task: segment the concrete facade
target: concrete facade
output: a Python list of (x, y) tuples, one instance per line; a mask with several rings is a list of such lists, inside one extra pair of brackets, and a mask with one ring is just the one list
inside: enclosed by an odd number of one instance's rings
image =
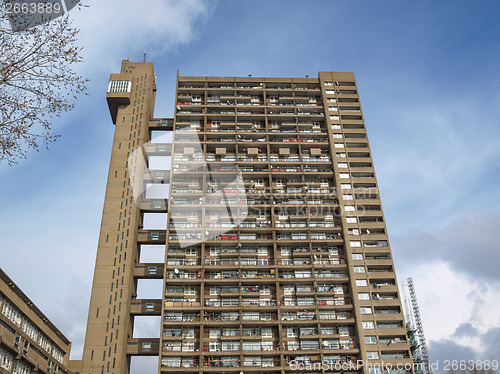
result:
[[(73, 363), (75, 373), (129, 373), (131, 356), (158, 356), (158, 372), (228, 372), (277, 373), (301, 372), (328, 373), (343, 371), (379, 373), (380, 369), (367, 370), (366, 364), (408, 364), (412, 361), (388, 238), (354, 73), (320, 72), (317, 78), (195, 77), (177, 76), (175, 118), (154, 118), (156, 83), (152, 64), (124, 61), (120, 74), (111, 74), (107, 99), (115, 131), (91, 299), (83, 360)], [(161, 316), (160, 337), (138, 338), (133, 336), (135, 318), (141, 316)], [(137, 286), (144, 279), (162, 279), (164, 291), (153, 299), (137, 299)], [(161, 248), (165, 261), (142, 263), (141, 252), (151, 245)], [(148, 219), (165, 217), (165, 228), (148, 228)], [(141, 156), (150, 169), (140, 173)], [(165, 168), (151, 167), (163, 156)], [(148, 196), (148, 189), (164, 191), (155, 197)], [(366, 367), (355, 364), (361, 359)]]
[(0, 269), (0, 373), (28, 374), (35, 373), (68, 373), (69, 354), (71, 347), (71, 343), (19, 288), (6, 273)]

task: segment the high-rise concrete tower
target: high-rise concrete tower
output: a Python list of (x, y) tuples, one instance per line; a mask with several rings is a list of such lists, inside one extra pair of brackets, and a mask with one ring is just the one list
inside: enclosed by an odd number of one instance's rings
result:
[[(320, 72), (318, 78), (177, 77), (175, 115), (173, 119), (154, 119), (155, 77), (152, 64), (123, 61), (121, 73), (111, 75), (107, 98), (115, 131), (89, 315), (83, 360), (74, 364), (82, 374), (129, 372), (130, 358), (135, 355), (158, 355), (158, 372), (287, 373), (291, 372), (328, 373), (353, 372), (382, 373), (377, 364), (393, 365), (392, 373), (412, 372), (411, 368), (396, 368), (397, 364), (412, 363), (395, 272), (355, 78), (353, 73)], [(140, 316), (161, 316), (161, 327), (156, 338), (134, 338), (134, 319)], [(137, 284), (147, 279), (163, 279), (163, 291), (154, 299), (137, 298)], [(163, 261), (144, 263), (142, 253), (151, 248), (161, 249)]]

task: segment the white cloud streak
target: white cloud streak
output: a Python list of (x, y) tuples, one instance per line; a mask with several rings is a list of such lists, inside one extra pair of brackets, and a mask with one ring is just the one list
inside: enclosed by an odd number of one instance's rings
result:
[(181, 1), (163, 0), (140, 1), (132, 0), (108, 0), (104, 1), (90, 0), (86, 3), (90, 6), (79, 11), (75, 10), (70, 13), (75, 20), (75, 26), (80, 28), (79, 42), (84, 47), (83, 54), (85, 61), (83, 69), (91, 73), (116, 71), (117, 62), (130, 56), (133, 61), (141, 61), (145, 49), (150, 57), (159, 56), (182, 44), (189, 43), (198, 35), (198, 26), (209, 16), (213, 1), (206, 0), (185, 0)]

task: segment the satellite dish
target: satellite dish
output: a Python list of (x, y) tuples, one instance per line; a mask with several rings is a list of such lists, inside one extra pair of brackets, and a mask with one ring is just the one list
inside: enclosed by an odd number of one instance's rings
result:
[(238, 247), (240, 247), (241, 249), (242, 245), (241, 243), (240, 243), (238, 243)]
[(329, 341), (323, 341), (323, 345), (325, 346), (329, 346)]
[(175, 274), (179, 274), (179, 272), (180, 272), (178, 268), (175, 268), (174, 271)]

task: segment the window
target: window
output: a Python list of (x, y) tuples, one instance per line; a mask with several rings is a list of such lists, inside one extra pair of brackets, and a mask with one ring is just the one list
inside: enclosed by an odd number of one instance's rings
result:
[(349, 178), (349, 173), (340, 173), (339, 176), (340, 178), (347, 179)]
[(341, 139), (343, 138), (342, 134), (335, 133), (331, 136), (335, 139)]
[(361, 253), (352, 253), (352, 259), (355, 260), (363, 260), (363, 254)]
[(345, 183), (341, 184), (341, 189), (349, 189), (353, 188), (351, 186), (351, 184), (343, 184)]
[(182, 345), (182, 351), (189, 352), (193, 352), (195, 348), (194, 346), (194, 342), (189, 342), (183, 342)]
[(216, 286), (210, 286), (210, 295), (219, 295), (220, 293), (220, 287)]
[(350, 244), (351, 248), (356, 247), (361, 247), (361, 242), (359, 241), (350, 241)]
[(10, 372), (12, 366), (13, 360), (13, 356), (5, 350), (0, 347), (0, 367)]
[[(223, 342), (222, 343), (222, 351), (239, 351), (240, 349), (240, 342), (234, 341), (225, 341)], [(244, 347), (243, 349), (245, 349)]]
[(219, 338), (221, 334), (221, 330), (219, 329), (210, 328), (209, 335), (210, 338)]
[(311, 270), (296, 270), (295, 273), (295, 278), (311, 278), (312, 276), (312, 274)]
[(210, 250), (210, 256), (218, 256), (220, 254), (220, 250), (219, 248), (211, 247)]
[(330, 111), (336, 111), (334, 112), (338, 111), (338, 108), (333, 106), (329, 106), (328, 109)]
[(349, 334), (349, 330), (347, 326), (339, 326), (338, 328), (338, 332), (340, 336), (348, 336)]
[(177, 367), (177, 368), (181, 367), (181, 358), (179, 357), (168, 357), (166, 358), (162, 358), (162, 366), (169, 367)]
[(363, 329), (373, 329), (375, 328), (374, 323), (373, 321), (363, 321), (362, 323)]
[(352, 228), (354, 229), (349, 229), (348, 231), (350, 235), (359, 235), (359, 229)]
[(14, 374), (30, 374), (31, 372), (31, 371), (30, 367), (26, 364), (20, 361), (16, 360), (14, 364), (14, 368), (12, 372)]
[(336, 103), (336, 98), (327, 98), (327, 102)]
[(51, 341), (44, 335), (40, 333), (39, 335), (38, 342), (39, 344), (45, 351), (50, 352), (51, 348)]
[(321, 178), (320, 181), (320, 186), (324, 187), (328, 187), (329, 185), (329, 180), (324, 178)]
[(109, 84), (108, 88), (108, 92), (113, 93), (117, 93), (130, 92), (131, 90), (131, 81), (110, 81)]
[(355, 217), (346, 217), (346, 222), (349, 223), (357, 223), (357, 218)]
[(250, 320), (259, 320), (259, 312), (253, 312), (245, 311), (247, 312), (243, 312), (243, 314), (242, 319), (245, 320), (249, 321)]
[(330, 95), (334, 95), (335, 94), (335, 90), (326, 90), (326, 94)]
[(259, 291), (260, 295), (270, 295), (270, 290), (269, 285), (264, 285), (260, 287)]
[(330, 120), (339, 120), (339, 116), (337, 115), (331, 115), (330, 118)]
[(295, 294), (295, 287), (292, 285), (285, 285), (284, 288), (284, 294), (287, 295), (291, 295)]
[(301, 349), (306, 350), (310, 350), (319, 349), (319, 341), (315, 340), (302, 340), (300, 344), (301, 345)]
[[(268, 249), (265, 247), (259, 247), (258, 250), (258, 256), (267, 256), (268, 254)], [(265, 218), (265, 214), (263, 213), (264, 214), (264, 218)], [(261, 217), (262, 219), (262, 216)]]
[(244, 341), (243, 344), (243, 350), (256, 351), (260, 351), (261, 349), (260, 341)]
[(368, 286), (367, 281), (368, 280), (363, 279), (359, 279), (357, 280), (356, 281), (356, 286), (360, 287), (364, 287)]
[(258, 186), (263, 187), (264, 185), (264, 180), (262, 179), (256, 179), (254, 185), (254, 186)]
[(330, 311), (320, 310), (319, 313), (319, 319), (326, 320), (332, 320), (336, 319), (336, 315), (334, 310)]
[(36, 341), (37, 334), (37, 330), (36, 327), (25, 319), (24, 319), (22, 323), (22, 330), (32, 339)]
[(359, 267), (354, 267), (354, 272), (357, 273), (365, 273), (365, 267), (363, 266), (357, 266)]
[(346, 163), (339, 163), (337, 164), (339, 168), (347, 168), (348, 166), (348, 164)]
[(369, 293), (358, 293), (358, 299), (361, 300), (369, 300), (370, 298)]
[(371, 307), (360, 307), (360, 313), (363, 314), (372, 314), (372, 310)]
[(378, 351), (368, 351), (367, 354), (367, 358), (370, 359), (379, 359), (379, 355)]
[(184, 295), (194, 295), (196, 294), (196, 290), (195, 286), (185, 286), (184, 291)]
[(333, 130), (339, 130), (341, 129), (341, 125), (339, 124), (332, 124), (331, 127)]
[(333, 288), (335, 294), (343, 294), (343, 289), (342, 285), (334, 285)]
[(333, 86), (334, 84), (334, 83), (329, 81), (325, 81), (324, 84), (326, 86)]
[(339, 158), (346, 158), (346, 153), (336, 153), (336, 156)]
[(345, 207), (344, 205), (344, 210), (347, 212), (351, 212), (355, 211), (355, 207), (351, 205), (346, 205)]
[(377, 344), (377, 340), (376, 336), (365, 336), (364, 341), (365, 339), (365, 344)]
[(189, 256), (195, 256), (197, 255), (197, 251), (196, 248), (186, 248), (186, 255)]
[(401, 327), (401, 323), (399, 322), (378, 322), (377, 325), (378, 328), (399, 328)]
[(272, 328), (262, 328), (261, 331), (261, 336), (264, 338), (272, 338)]
[(10, 304), (6, 301), (5, 300), (2, 310), (2, 314), (3, 314), (15, 324), (18, 326), (22, 326), (21, 325), (22, 316), (21, 313)]
[(336, 148), (344, 148), (344, 144), (342, 143), (335, 143), (334, 146)]
[(224, 328), (223, 331), (222, 335), (225, 336), (239, 336), (240, 334), (239, 329), (229, 328)]
[(56, 348), (54, 348), (52, 354), (55, 359), (60, 363), (62, 364), (64, 359), (64, 353), (60, 350)]
[(353, 195), (351, 194), (344, 194), (342, 195), (343, 199), (344, 200), (353, 200)]

